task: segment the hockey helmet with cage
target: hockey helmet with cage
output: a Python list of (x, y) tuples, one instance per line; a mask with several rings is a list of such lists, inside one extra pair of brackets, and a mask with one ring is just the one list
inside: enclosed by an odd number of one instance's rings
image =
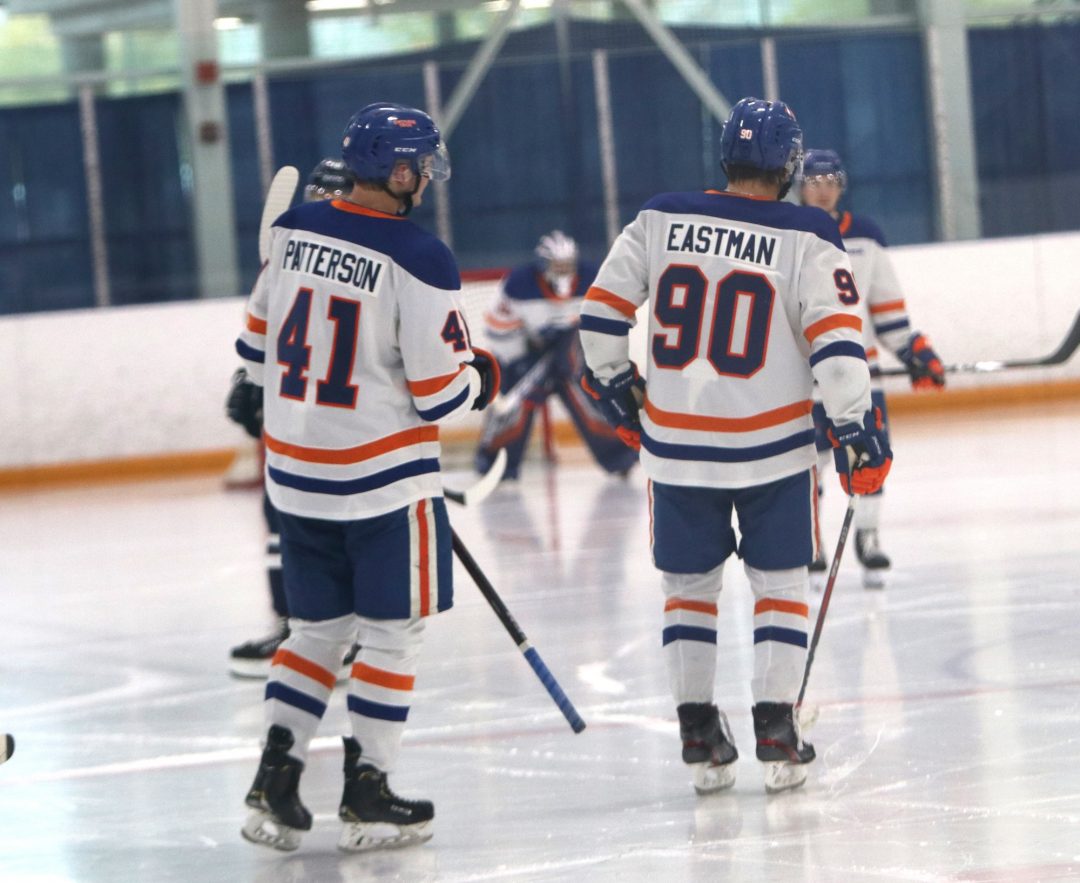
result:
[(575, 240), (558, 229), (542, 235), (534, 251), (537, 267), (559, 295), (564, 297), (570, 294), (574, 279), (577, 274), (578, 248)]
[(769, 101), (748, 97), (736, 103), (724, 125), (721, 140), (721, 167), (730, 178), (729, 168), (737, 166), (767, 171), (785, 171), (786, 177), (779, 196), (783, 198), (795, 177), (799, 174), (803, 157), (803, 133), (792, 110), (783, 101)]
[(841, 190), (847, 189), (847, 174), (840, 157), (837, 152), (829, 149), (808, 149), (805, 154), (802, 175), (803, 181), (813, 178), (821, 178), (834, 181), (838, 184)]
[(304, 190), (304, 202), (309, 202), (348, 195), (352, 190), (354, 180), (352, 174), (346, 166), (343, 160), (331, 158), (325, 158), (312, 170)]
[(439, 130), (430, 116), (421, 110), (387, 102), (376, 102), (363, 107), (349, 121), (343, 133), (342, 157), (347, 167), (358, 180), (382, 183), (387, 182), (398, 162), (406, 161), (416, 175), (436, 181), (448, 180), (450, 176), (450, 160)]

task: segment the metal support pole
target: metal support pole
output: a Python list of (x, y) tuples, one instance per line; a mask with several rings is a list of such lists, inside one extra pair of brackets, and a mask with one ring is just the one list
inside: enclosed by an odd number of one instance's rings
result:
[(252, 80), (253, 108), (258, 164), (261, 188), (264, 194), (268, 189), (275, 171), (272, 136), (272, 126), (267, 77), (263, 71), (255, 74)]
[(716, 119), (724, 122), (730, 113), (731, 105), (713, 84), (706, 73), (700, 68), (682, 44), (660, 20), (643, 0), (621, 0), (651, 37), (660, 49), (680, 74), (691, 89), (708, 108)]
[(775, 41), (773, 37), (763, 37), (760, 42), (760, 51), (765, 95), (763, 97), (770, 102), (780, 100), (780, 90), (777, 58)]
[[(448, 182), (444, 182), (435, 187), (430, 187), (430, 192), (434, 193), (434, 206), (436, 218), (436, 231), (439, 238), (449, 247), (453, 248), (453, 233), (451, 215), (450, 196)], [(440, 72), (438, 63), (433, 61), (425, 61), (422, 68), (427, 112), (438, 122), (442, 119)], [(445, 128), (439, 126), (445, 137)]]
[(99, 308), (111, 305), (111, 295), (100, 161), (99, 143), (95, 104), (95, 91), (93, 86), (85, 84), (79, 87), (78, 95), (84, 172), (86, 187), (92, 268), (95, 302)]
[(609, 244), (613, 242), (620, 232), (618, 205), (618, 185), (607, 52), (603, 50), (594, 50), (592, 57), (602, 179), (605, 228), (606, 237)]
[(447, 104), (441, 128), (445, 137), (449, 138), (501, 48), (520, 8), (521, 0), (510, 0), (510, 5), (495, 23), (491, 32), (470, 61), (461, 79), (457, 85)]

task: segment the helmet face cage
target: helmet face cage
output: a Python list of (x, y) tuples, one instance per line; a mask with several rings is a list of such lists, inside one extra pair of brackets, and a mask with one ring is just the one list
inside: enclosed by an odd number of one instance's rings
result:
[(848, 181), (847, 173), (838, 154), (833, 150), (811, 149), (807, 153), (801, 179), (803, 185), (830, 182), (837, 184), (842, 192), (846, 190)]
[(573, 281), (577, 274), (578, 249), (575, 240), (559, 230), (555, 230), (541, 237), (535, 251), (538, 268), (560, 296), (568, 296), (572, 287)]

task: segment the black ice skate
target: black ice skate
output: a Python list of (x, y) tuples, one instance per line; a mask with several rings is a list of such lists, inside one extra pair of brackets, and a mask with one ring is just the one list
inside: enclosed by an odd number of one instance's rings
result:
[(891, 560), (881, 551), (878, 540), (878, 533), (876, 529), (857, 529), (855, 536), (855, 547), (857, 557), (863, 568), (863, 582), (865, 588), (884, 588), (884, 572), (891, 567)]
[(752, 707), (756, 740), (756, 757), (765, 764), (765, 786), (767, 792), (773, 793), (799, 787), (807, 779), (808, 765), (816, 756), (812, 745), (802, 740), (793, 717), (793, 705), (786, 703), (761, 702)]
[(403, 847), (424, 842), (431, 838), (434, 807), (430, 801), (408, 801), (397, 796), (389, 788), (386, 774), (370, 764), (360, 764), (361, 747), (353, 737), (345, 737), (344, 789), (338, 817), (346, 824), (337, 846), (343, 851), (354, 852)]
[(266, 744), (253, 784), (246, 798), (246, 804), (253, 810), (242, 829), (242, 836), (250, 842), (284, 851), (294, 851), (299, 845), (301, 834), (312, 827), (312, 815), (300, 801), (297, 787), (305, 764), (288, 754), (295, 741), (290, 729), (275, 725), (269, 728)]
[(12, 735), (4, 733), (0, 733), (0, 764), (5, 763), (13, 755), (15, 748), (15, 741)]
[(680, 722), (680, 734), (683, 741), (682, 758), (692, 768), (695, 791), (703, 795), (730, 788), (735, 782), (735, 761), (738, 757), (726, 716), (712, 703), (685, 703), (678, 706), (677, 710)]
[(261, 638), (255, 639), (234, 647), (230, 652), (229, 669), (231, 674), (237, 677), (245, 678), (268, 679), (272, 659), (279, 647), (290, 635), (287, 617), (281, 617), (272, 633)]

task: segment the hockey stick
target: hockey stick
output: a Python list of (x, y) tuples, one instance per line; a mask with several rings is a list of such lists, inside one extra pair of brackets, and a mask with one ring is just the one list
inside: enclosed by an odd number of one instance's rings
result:
[[(1005, 360), (997, 361), (981, 361), (969, 363), (960, 363), (943, 366), (946, 373), (987, 373), (1010, 369), (1048, 367), (1059, 365), (1070, 359), (1080, 345), (1080, 313), (1078, 313), (1068, 333), (1060, 345), (1053, 353), (1041, 358)], [(906, 368), (886, 368), (877, 372), (878, 376), (901, 376), (909, 374)]]
[(466, 548), (456, 532), (452, 532), (452, 542), (453, 550), (531, 667), (576, 734), (585, 730), (586, 724), (534, 648), (530, 646), (526, 636), (479, 566)]
[(274, 221), (290, 207), (299, 179), (299, 172), (294, 166), (283, 166), (277, 172), (272, 180), (265, 199), (260, 221), (258, 245), (260, 263), (265, 263), (269, 256), (272, 226)]
[[(794, 711), (797, 719), (802, 706), (809, 676), (827, 612), (843, 552), (845, 547), (855, 511), (857, 495), (850, 495), (849, 500), (829, 574), (808, 651), (806, 665)], [(808, 720), (804, 726), (812, 724), (814, 720)]]
[(444, 486), (443, 493), (444, 497), (452, 502), (468, 507), (477, 505), (489, 496), (501, 481), (506, 468), (507, 457), (505, 449), (500, 449), (491, 465), (485, 474), (470, 487), (460, 491), (450, 489)]

